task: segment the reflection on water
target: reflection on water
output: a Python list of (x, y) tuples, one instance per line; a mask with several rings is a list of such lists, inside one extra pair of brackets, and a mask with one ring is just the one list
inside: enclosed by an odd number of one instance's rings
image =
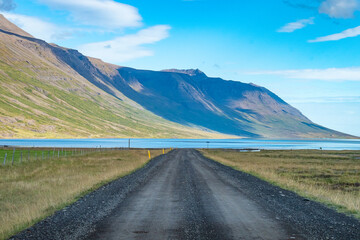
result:
[(332, 139), (311, 139), (293, 140), (291, 139), (285, 140), (241, 139), (129, 139), (48, 139), (14, 139), (8, 140), (4, 139), (0, 139), (0, 145), (16, 146), (39, 147), (86, 147), (93, 148), (97, 147), (108, 148), (125, 148), (129, 147), (134, 148), (216, 148), (252, 149), (318, 149), (322, 148), (324, 150), (360, 150), (360, 140)]

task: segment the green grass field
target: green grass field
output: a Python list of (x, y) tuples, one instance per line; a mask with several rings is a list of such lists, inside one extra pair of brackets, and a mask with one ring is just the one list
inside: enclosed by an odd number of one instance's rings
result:
[(353, 214), (360, 219), (360, 151), (330, 151), (308, 150), (294, 150), (250, 152), (242, 152), (231, 150), (202, 150), (204, 155), (221, 163), (242, 171), (252, 174), (279, 186), (296, 192), (301, 195), (314, 200), (322, 202), (340, 211)]
[(93, 149), (80, 149), (46, 148), (41, 149), (37, 148), (35, 149), (24, 148), (0, 148), (0, 165), (5, 166), (16, 165), (25, 163), (29, 161), (52, 160), (59, 158), (66, 157), (70, 157), (77, 156), (94, 151)]
[[(56, 211), (73, 202), (85, 194), (115, 179), (126, 175), (141, 167), (149, 161), (148, 150), (116, 150), (97, 152), (89, 152), (79, 156), (80, 151), (75, 152), (70, 149), (66, 150), (67, 155), (65, 158), (65, 151), (59, 153), (60, 157), (56, 156), (57, 152), (49, 149), (30, 149), (30, 158), (20, 164), (21, 150), (19, 148), (14, 157), (14, 165), (8, 164), (6, 166), (0, 165), (0, 239), (5, 239), (18, 232), (32, 225), (38, 221), (52, 214)], [(49, 153), (50, 150), (50, 155), (55, 152), (54, 157), (42, 160), (34, 158), (44, 153)], [(0, 157), (7, 153), (12, 155), (12, 149), (0, 149)], [(151, 157), (155, 157), (162, 154), (162, 150), (151, 150)], [(27, 153), (28, 149), (23, 149), (22, 151)], [(70, 155), (74, 152), (74, 156)]]

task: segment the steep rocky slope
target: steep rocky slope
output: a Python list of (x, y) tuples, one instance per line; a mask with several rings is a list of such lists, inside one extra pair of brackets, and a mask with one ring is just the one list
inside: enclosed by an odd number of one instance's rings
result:
[(184, 125), (201, 127), (228, 134), (249, 137), (284, 138), (321, 137), (337, 137), (341, 138), (350, 136), (323, 127), (312, 122), (299, 111), (288, 104), (276, 95), (265, 88), (251, 84), (247, 84), (236, 81), (228, 81), (218, 78), (210, 78), (204, 73), (197, 69), (181, 70), (174, 69), (161, 71), (138, 70), (130, 68), (107, 65), (98, 60), (90, 59), (110, 79), (106, 84), (120, 90), (123, 94), (132, 99), (152, 112), (169, 120)]

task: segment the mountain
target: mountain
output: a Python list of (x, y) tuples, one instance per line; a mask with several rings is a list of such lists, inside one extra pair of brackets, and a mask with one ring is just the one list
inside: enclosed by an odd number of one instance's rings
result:
[(84, 56), (76, 50), (64, 48), (35, 38), (0, 16), (0, 137), (7, 137), (136, 137), (201, 138), (250, 137), (284, 138), (295, 137), (329, 137), (346, 138), (351, 136), (325, 128), (314, 123), (269, 90), (255, 85), (209, 77), (198, 69), (180, 70), (174, 69), (159, 71), (140, 70), (108, 64), (98, 59)]
[(0, 21), (0, 138), (68, 138), (89, 137), (93, 138), (116, 137), (155, 137), (174, 138), (178, 137), (187, 138), (191, 137), (200, 138), (224, 138), (225, 135), (210, 131), (204, 131), (168, 121), (148, 111), (113, 87), (105, 85), (103, 81), (108, 79), (84, 56), (75, 50), (63, 48), (32, 37), (31, 35), (24, 32), (1, 16)]
[[(218, 78), (210, 78), (198, 69), (180, 70), (175, 69), (160, 71), (137, 70), (131, 68), (112, 66), (112, 74), (102, 71), (110, 80), (105, 83), (119, 90), (125, 95), (155, 114), (171, 121), (188, 126), (195, 126), (227, 134), (246, 137), (286, 138), (325, 137), (350, 137), (344, 134), (325, 128), (312, 122), (299, 111), (288, 104), (276, 95), (265, 88), (251, 84), (247, 84), (236, 81), (228, 81)], [(104, 64), (90, 59), (94, 65), (101, 69)]]

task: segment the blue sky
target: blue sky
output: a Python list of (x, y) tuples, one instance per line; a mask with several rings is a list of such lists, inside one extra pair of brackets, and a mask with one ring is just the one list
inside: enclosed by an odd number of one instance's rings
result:
[(0, 0), (0, 8), (5, 16), (35, 36), (66, 47), (79, 49), (84, 54), (96, 57), (115, 64), (143, 69), (161, 70), (171, 68), (199, 68), (208, 75), (245, 82), (251, 82), (266, 87), (297, 108), (315, 122), (340, 131), (360, 136), (360, 0), (256, 0), (248, 1), (226, 0), (128, 0), (124, 1), (104, 0)]

